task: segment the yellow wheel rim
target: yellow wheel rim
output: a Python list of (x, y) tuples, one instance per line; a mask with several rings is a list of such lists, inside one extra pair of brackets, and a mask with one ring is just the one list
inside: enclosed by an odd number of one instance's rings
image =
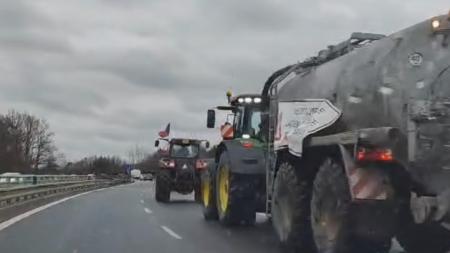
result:
[(224, 167), (223, 166), (220, 170), (219, 175), (219, 205), (222, 212), (223, 213), (227, 212), (229, 197), (229, 172), (228, 168)]
[(209, 207), (211, 186), (210, 184), (210, 180), (209, 179), (207, 180), (202, 181), (202, 197), (203, 203), (205, 207)]

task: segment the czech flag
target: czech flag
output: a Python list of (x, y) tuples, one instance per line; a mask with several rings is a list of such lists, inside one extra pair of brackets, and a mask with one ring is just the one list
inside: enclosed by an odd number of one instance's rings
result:
[(163, 138), (168, 137), (170, 133), (170, 123), (168, 123), (164, 131), (160, 131), (159, 134), (160, 137)]

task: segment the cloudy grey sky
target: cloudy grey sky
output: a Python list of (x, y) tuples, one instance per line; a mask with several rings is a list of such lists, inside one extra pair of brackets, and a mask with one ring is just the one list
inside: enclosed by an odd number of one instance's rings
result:
[(12, 108), (26, 111), (47, 119), (56, 135), (56, 145), (71, 160), (94, 154), (110, 154), (125, 157), (128, 149), (137, 143), (150, 152), (157, 132), (170, 120), (176, 136), (207, 137), (217, 139), (217, 131), (205, 129), (205, 112), (207, 108), (225, 102), (225, 90), (231, 88), (235, 92), (260, 92), (263, 82), (274, 70), (312, 55), (329, 44), (343, 41), (354, 31), (390, 33), (435, 15), (446, 13), (450, 8), (447, 0), (349, 0), (345, 1), (281, 0), (89, 0), (68, 1), (53, 0), (0, 0), (0, 113)]

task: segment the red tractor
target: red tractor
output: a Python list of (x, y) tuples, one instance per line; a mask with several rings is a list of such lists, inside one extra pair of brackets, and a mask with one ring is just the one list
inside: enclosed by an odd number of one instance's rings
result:
[(201, 159), (200, 156), (202, 143), (205, 143), (205, 147), (209, 148), (209, 142), (204, 140), (184, 139), (173, 138), (169, 140), (165, 139), (159, 139), (155, 141), (155, 147), (159, 146), (161, 141), (167, 142), (169, 147), (166, 152), (160, 152), (163, 156), (160, 160), (159, 165), (159, 169), (156, 176), (155, 199), (159, 202), (168, 202), (170, 199), (170, 193), (173, 191), (183, 194), (189, 194), (194, 192), (196, 201), (201, 200), (200, 183), (200, 173), (207, 168), (208, 165), (205, 159)]

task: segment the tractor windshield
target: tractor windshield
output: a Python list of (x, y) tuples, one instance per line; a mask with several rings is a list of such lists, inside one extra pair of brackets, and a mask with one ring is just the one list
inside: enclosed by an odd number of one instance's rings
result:
[(170, 153), (172, 157), (185, 158), (193, 158), (197, 156), (199, 152), (199, 146), (197, 145), (189, 145), (173, 144), (171, 149), (171, 153)]
[(244, 108), (243, 107), (244, 112), (242, 117), (243, 117), (241, 125), (240, 123), (240, 128), (238, 132), (240, 132), (242, 137), (242, 134), (246, 134), (250, 135), (251, 138), (256, 138), (261, 139), (262, 137), (261, 126), (261, 111), (260, 107), (254, 106), (248, 106)]

